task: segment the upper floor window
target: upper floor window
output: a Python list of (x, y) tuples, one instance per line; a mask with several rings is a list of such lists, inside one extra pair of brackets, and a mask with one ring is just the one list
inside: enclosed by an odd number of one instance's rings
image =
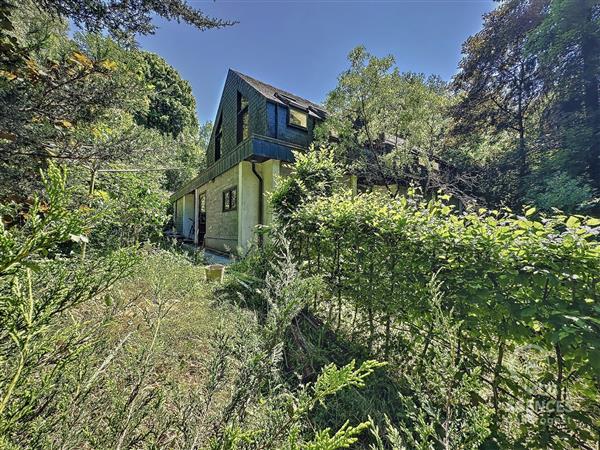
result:
[(215, 146), (214, 144), (215, 152), (215, 161), (216, 161), (221, 158), (222, 148), (222, 142), (223, 138), (222, 127), (222, 114), (221, 114), (217, 123), (217, 126), (215, 134)]
[(290, 125), (304, 129), (307, 129), (308, 123), (308, 115), (305, 111), (289, 106), (288, 124)]
[(238, 92), (237, 103), (237, 142), (238, 144), (243, 141), (249, 137), (249, 114), (248, 101), (242, 94)]

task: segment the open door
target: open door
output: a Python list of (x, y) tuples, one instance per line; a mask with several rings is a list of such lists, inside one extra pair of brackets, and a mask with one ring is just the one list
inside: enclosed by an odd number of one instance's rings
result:
[(198, 227), (197, 234), (198, 232), (197, 240), (198, 246), (204, 246), (204, 243), (206, 231), (206, 193), (204, 192), (198, 195), (198, 208), (197, 212), (198, 214), (197, 221)]

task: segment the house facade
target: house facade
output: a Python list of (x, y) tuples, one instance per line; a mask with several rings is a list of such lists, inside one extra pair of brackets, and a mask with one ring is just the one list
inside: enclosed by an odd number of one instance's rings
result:
[(287, 175), (294, 160), (293, 151), (307, 151), (312, 141), (315, 126), (325, 118), (326, 111), (319, 105), (235, 71), (229, 69), (207, 151), (207, 168), (171, 196), (174, 210), (174, 224), (178, 234), (200, 246), (222, 252), (236, 252), (246, 247), (253, 237), (256, 226), (271, 223), (272, 213), (267, 200), (269, 193), (274, 190), (280, 177)]

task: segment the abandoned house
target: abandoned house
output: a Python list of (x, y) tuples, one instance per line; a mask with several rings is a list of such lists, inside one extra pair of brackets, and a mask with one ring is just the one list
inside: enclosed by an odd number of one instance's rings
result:
[(256, 225), (271, 223), (272, 215), (267, 199), (268, 193), (273, 191), (279, 177), (289, 174), (291, 165), (294, 161), (293, 151), (307, 151), (313, 139), (314, 126), (325, 117), (326, 111), (319, 105), (235, 71), (229, 69), (207, 151), (207, 168), (171, 196), (174, 210), (174, 222), (177, 234), (199, 246), (222, 252), (235, 252), (246, 247), (253, 237)]

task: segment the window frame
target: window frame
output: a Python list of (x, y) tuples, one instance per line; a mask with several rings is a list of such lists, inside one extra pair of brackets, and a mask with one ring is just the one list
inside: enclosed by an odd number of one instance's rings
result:
[[(225, 189), (222, 193), (222, 212), (228, 212), (237, 210), (238, 199), (237, 190), (237, 185)], [(235, 192), (235, 203), (232, 207), (232, 198), (231, 193)]]
[[(249, 109), (249, 101), (242, 93), (238, 91), (237, 94), (237, 105), (236, 136), (236, 141), (238, 145), (245, 140), (249, 138), (250, 134)], [(244, 137), (244, 117), (246, 117), (247, 123), (246, 121), (247, 126), (245, 129), (247, 133), (246, 137)], [(245, 100), (245, 105), (246, 106), (242, 107), (242, 99)]]
[(216, 129), (215, 133), (214, 150), (214, 162), (218, 161), (222, 156), (222, 139), (223, 135), (222, 128), (222, 113), (221, 113), (218, 120)]
[[(300, 108), (289, 105), (288, 106), (287, 121), (287, 125), (298, 129), (306, 131), (308, 130), (309, 120), (309, 116), (308, 111), (305, 110)], [(306, 116), (306, 126), (299, 125), (291, 122), (292, 113), (292, 109), (303, 114)]]

